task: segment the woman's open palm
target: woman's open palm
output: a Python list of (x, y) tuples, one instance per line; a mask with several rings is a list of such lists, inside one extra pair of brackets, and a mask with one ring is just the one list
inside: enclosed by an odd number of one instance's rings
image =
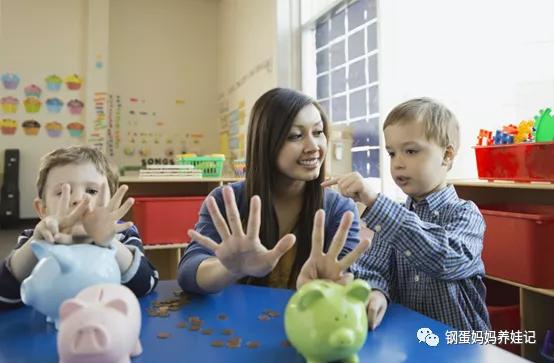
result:
[(213, 251), (223, 266), (233, 273), (247, 276), (262, 277), (272, 271), (280, 259), (295, 243), (295, 235), (287, 234), (277, 242), (273, 249), (269, 250), (261, 243), (259, 236), (261, 221), (261, 201), (259, 196), (252, 196), (250, 203), (250, 209), (246, 233), (244, 233), (239, 212), (237, 206), (232, 188), (227, 186), (222, 189), (228, 225), (221, 213), (214, 198), (210, 196), (206, 199), (207, 207), (215, 227), (221, 238), (221, 244), (193, 230), (189, 230), (188, 235), (203, 246)]

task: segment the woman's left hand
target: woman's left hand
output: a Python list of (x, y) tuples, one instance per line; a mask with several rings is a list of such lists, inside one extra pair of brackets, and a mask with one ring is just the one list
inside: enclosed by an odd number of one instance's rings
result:
[(337, 259), (345, 243), (354, 216), (352, 212), (346, 212), (343, 217), (326, 254), (323, 252), (324, 238), (324, 230), (325, 212), (321, 209), (315, 212), (312, 235), (312, 244), (310, 256), (304, 264), (299, 274), (296, 285), (297, 289), (309, 281), (317, 279), (324, 279), (343, 284), (350, 282), (353, 278), (352, 273), (345, 272), (359, 257), (359, 256), (369, 248), (370, 244), (370, 240), (363, 240), (359, 242), (357, 246), (340, 260)]

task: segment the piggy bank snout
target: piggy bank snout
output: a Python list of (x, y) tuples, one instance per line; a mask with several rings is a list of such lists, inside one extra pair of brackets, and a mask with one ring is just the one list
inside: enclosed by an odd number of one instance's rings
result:
[(331, 333), (329, 339), (329, 343), (331, 347), (336, 348), (344, 348), (351, 347), (355, 341), (355, 337), (354, 332), (350, 329), (345, 328), (341, 328)]
[(75, 332), (73, 348), (75, 353), (88, 354), (93, 353), (97, 353), (103, 351), (107, 348), (108, 342), (108, 334), (105, 328), (101, 326), (95, 325), (89, 325), (84, 327), (80, 328)]

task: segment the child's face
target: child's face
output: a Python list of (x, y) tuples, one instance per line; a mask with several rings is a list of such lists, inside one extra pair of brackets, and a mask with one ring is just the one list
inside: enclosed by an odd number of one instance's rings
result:
[(443, 188), (446, 184), (446, 177), (448, 162), (445, 149), (434, 142), (427, 139), (424, 132), (424, 125), (420, 122), (399, 123), (389, 126), (384, 129), (386, 149), (391, 159), (391, 174), (396, 184), (408, 195), (416, 200), (421, 200), (432, 192)]
[(313, 103), (302, 108), (295, 118), (284, 143), (279, 153), (277, 160), (277, 165), (280, 173), (286, 177), (293, 180), (310, 181), (315, 179), (319, 176), (320, 170), (325, 158), (327, 147), (327, 140), (325, 135), (323, 122), (320, 113)]
[[(98, 171), (93, 163), (89, 162), (75, 164), (68, 164), (52, 168), (49, 172), (46, 181), (43, 198), (37, 204), (37, 211), (41, 218), (56, 213), (61, 196), (62, 188), (63, 184), (70, 184), (70, 209), (72, 210), (83, 198), (87, 193), (90, 197), (90, 208), (92, 209), (97, 205), (107, 205), (110, 198), (110, 193), (107, 178)], [(73, 234), (78, 235), (85, 234), (81, 224), (79, 222), (73, 230)], [(101, 193), (101, 188), (105, 188), (104, 200), (100, 201)]]

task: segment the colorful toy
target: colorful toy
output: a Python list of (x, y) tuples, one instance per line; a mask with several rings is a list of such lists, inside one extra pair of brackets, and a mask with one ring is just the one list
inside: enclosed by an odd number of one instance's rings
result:
[(492, 137), (492, 132), (488, 130), (482, 129), (480, 129), (479, 134), (477, 138), (477, 146), (487, 146), (492, 145), (494, 141)]
[(105, 248), (90, 244), (81, 244), (65, 245), (53, 244), (41, 241), (32, 241), (31, 248), (39, 261), (32, 271), (31, 275), (22, 282), (21, 289), (21, 298), (24, 303), (33, 307), (40, 312), (47, 316), (47, 321), (55, 323), (57, 329), (59, 325), (59, 309), (63, 301), (73, 297), (83, 289), (96, 284), (105, 283), (121, 283), (121, 273), (115, 257), (116, 248)]
[(534, 117), (535, 121), (535, 142), (547, 142), (554, 141), (554, 117), (551, 113), (551, 108), (547, 108), (539, 111), (539, 115)]
[(534, 121), (530, 120), (522, 120), (517, 128), (517, 132), (514, 138), (515, 143), (519, 143), (524, 142), (533, 141), (533, 129)]
[(304, 285), (292, 296), (287, 305), (284, 318), (286, 335), (291, 343), (309, 363), (315, 363), (341, 360), (351, 362), (359, 362), (357, 353), (366, 340), (368, 327), (366, 305), (371, 289), (365, 281), (357, 279), (345, 286), (322, 280), (314, 280)]
[(99, 284), (84, 289), (74, 298), (65, 301), (60, 307), (60, 325), (57, 340), (57, 347), (61, 362), (66, 363), (95, 362), (111, 363), (130, 362), (130, 356), (134, 357), (142, 354), (142, 348), (139, 338), (141, 323), (141, 314), (139, 302), (133, 292), (127, 287), (116, 284)]
[(513, 143), (514, 139), (514, 136), (507, 133), (500, 131), (502, 130), (497, 130), (494, 139), (494, 144), (509, 144)]

